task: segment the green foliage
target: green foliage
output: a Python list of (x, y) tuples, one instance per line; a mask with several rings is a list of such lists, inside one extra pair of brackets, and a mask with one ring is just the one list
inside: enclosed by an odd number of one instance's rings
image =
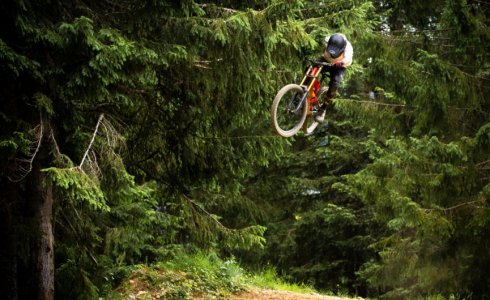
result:
[[(319, 128), (319, 135), (312, 137), (298, 138), (291, 153), (280, 162), (272, 165), (266, 170), (262, 171), (248, 186), (247, 195), (263, 201), (259, 204), (266, 213), (264, 218), (268, 227), (267, 238), (268, 242), (266, 252), (263, 256), (277, 266), (281, 273), (290, 281), (308, 283), (319, 289), (333, 291), (337, 293), (367, 294), (367, 283), (357, 278), (356, 271), (366, 262), (375, 257), (374, 251), (367, 249), (369, 244), (375, 241), (378, 226), (370, 216), (370, 211), (366, 209), (355, 195), (342, 188), (344, 181), (341, 176), (356, 171), (366, 163), (367, 158), (361, 142), (367, 138), (360, 127), (347, 120), (338, 112), (330, 121), (327, 128)], [(331, 134), (326, 135), (325, 129)]]
[(40, 66), (38, 62), (27, 57), (14, 51), (3, 39), (0, 39), (0, 58), (2, 61), (3, 70), (16, 77), (20, 77), (21, 73), (27, 72), (31, 73), (35, 77), (41, 77), (39, 70)]
[[(488, 261), (475, 246), (488, 236), (487, 230), (478, 230), (470, 235), (468, 231), (475, 218), (480, 225), (488, 217), (485, 192), (487, 172), (483, 166), (488, 163), (488, 144), (475, 144), (486, 130), (488, 123), (488, 97), (481, 92), (486, 90), (485, 78), (476, 77), (480, 64), (474, 60), (488, 61), (488, 56), (472, 45), (486, 41), (485, 29), (461, 34), (465, 29), (474, 28), (476, 22), (486, 22), (479, 9), (471, 9), (463, 1), (446, 1), (440, 22), (422, 25), (416, 22), (405, 24), (404, 30), (389, 32), (368, 42), (380, 45), (374, 51), (364, 53), (372, 59), (366, 78), (377, 79), (370, 84), (381, 87), (383, 94), (377, 93), (376, 104), (366, 111), (356, 111), (351, 115), (363, 118), (362, 122), (372, 128), (369, 140), (364, 145), (369, 151), (372, 162), (355, 175), (346, 175), (347, 185), (341, 184), (339, 188), (360, 198), (370, 206), (375, 220), (386, 226), (377, 241), (371, 245), (381, 258), (365, 264), (358, 275), (384, 291), (384, 298), (409, 298), (440, 293), (446, 296), (467, 297), (483, 297), (486, 282), (473, 277), (475, 264), (486, 265)], [(418, 31), (435, 26), (441, 31)], [(341, 109), (349, 113), (353, 108), (343, 104)], [(405, 7), (401, 2), (396, 2), (398, 8)], [(376, 106), (388, 108), (381, 112)], [(381, 116), (384, 122), (376, 122)], [(450, 46), (443, 41), (451, 40)], [(394, 24), (386, 25), (396, 29)]]
[(134, 269), (129, 276), (114, 293), (111, 297), (115, 299), (133, 297), (138, 293), (138, 296), (148, 295), (148, 297), (156, 298), (175, 299), (192, 299), (196, 296), (210, 298), (220, 298), (225, 297), (231, 293), (242, 290), (245, 286), (247, 279), (245, 271), (232, 259), (226, 260), (222, 260), (212, 253), (207, 254), (200, 252), (196, 254), (189, 254), (181, 253), (175, 258), (164, 263), (160, 263), (152, 267), (141, 266)]
[(184, 214), (183, 216), (186, 221), (187, 226), (190, 230), (188, 234), (190, 241), (199, 245), (204, 248), (215, 248), (219, 243), (219, 248), (226, 250), (235, 250), (240, 249), (247, 250), (253, 247), (264, 248), (265, 240), (263, 236), (266, 229), (264, 226), (256, 225), (249, 226), (238, 229), (232, 229), (225, 226), (220, 221), (221, 217), (210, 213), (204, 209), (203, 205), (196, 202), (186, 197), (186, 203), (191, 207), (183, 207), (187, 210), (190, 208), (189, 215)]
[(290, 283), (283, 279), (278, 275), (277, 270), (273, 267), (269, 267), (257, 273), (251, 275), (250, 282), (251, 285), (263, 288), (270, 289), (285, 291), (289, 291), (303, 293), (312, 293), (316, 291), (310, 285), (300, 284), (301, 285)]
[(74, 296), (78, 299), (82, 300), (87, 300), (96, 298), (99, 294), (99, 290), (94, 284), (92, 279), (90, 279), (90, 274), (85, 270), (79, 268), (80, 262), (76, 262), (72, 260), (69, 260), (61, 266), (56, 270), (56, 276), (65, 279), (62, 281), (58, 281), (58, 284), (56, 286), (57, 293), (63, 296)]
[[(456, 293), (462, 289), (453, 282), (461, 282), (461, 278), (468, 276), (463, 265), (469, 262), (464, 253), (475, 251), (474, 247), (458, 243), (460, 239), (475, 239), (474, 243), (487, 235), (485, 230), (467, 237), (465, 233), (469, 224), (480, 223), (484, 218), (488, 209), (483, 191), (486, 184), (479, 179), (482, 174), (474, 160), (473, 155), (478, 148), (472, 146), (477, 138), (464, 138), (458, 142), (442, 143), (436, 137), (426, 138), (421, 139), (413, 138), (406, 142), (396, 139), (391, 139), (381, 146), (373, 143), (367, 144), (374, 162), (357, 174), (348, 177), (349, 185), (355, 187), (355, 191), (363, 200), (372, 205), (375, 218), (386, 224), (389, 231), (388, 235), (373, 245), (381, 256), (382, 265), (367, 265), (363, 274), (376, 279), (373, 283), (384, 287), (403, 286), (405, 289), (396, 289), (385, 295), (388, 297), (407, 293), (410, 298), (420, 292), (443, 291)], [(442, 268), (448, 271), (441, 272)]]
[(99, 186), (98, 180), (90, 177), (78, 168), (63, 169), (57, 168), (48, 168), (43, 170), (48, 174), (48, 178), (53, 182), (56, 187), (61, 188), (60, 197), (66, 197), (73, 201), (84, 202), (93, 208), (99, 210), (108, 210), (110, 209), (105, 200), (104, 195)]
[(15, 154), (26, 155), (30, 154), (32, 140), (33, 136), (32, 132), (13, 132), (11, 137), (0, 142), (0, 147), (4, 153), (7, 154), (3, 157), (13, 158)]
[[(416, 22), (414, 11), (406, 12), (409, 17), (401, 27), (394, 23), (403, 19), (372, 19), (372, 26), (381, 25), (381, 34), (373, 34), (367, 25), (363, 35), (354, 39), (355, 59), (361, 64), (350, 68), (344, 87), (344, 96), (336, 100), (336, 106), (350, 132), (337, 132), (341, 124), (332, 119), (328, 130), (331, 134), (327, 139), (317, 136), (312, 144), (297, 138), (295, 154), (284, 158), (287, 162), (271, 167), (269, 173), (254, 182), (263, 181), (263, 185), (253, 185), (254, 193), (285, 209), (269, 213), (269, 244), (274, 254), (268, 257), (297, 278), (325, 286), (334, 284), (321, 282), (321, 278), (334, 278), (342, 287), (351, 286), (351, 292), (382, 294), (387, 298), (410, 298), (438, 293), (458, 297), (485, 293), (483, 287), (487, 282), (467, 272), (477, 264), (487, 265), (488, 260), (475, 245), (487, 236), (487, 231), (480, 227), (476, 236), (466, 231), (473, 226), (463, 220), (477, 219), (479, 224), (486, 224), (487, 212), (488, 144), (475, 145), (488, 126), (488, 97), (482, 92), (487, 90), (486, 77), (475, 76), (481, 65), (468, 57), (486, 62), (489, 56), (473, 46), (486, 40), (485, 28), (458, 37), (458, 42), (445, 43), (457, 28), (447, 22), (462, 20), (457, 27), (474, 28), (474, 22), (487, 22), (479, 9), (470, 8), (460, 1), (447, 1), (444, 7), (437, 7), (447, 14), (438, 22), (438, 16), (424, 12)], [(407, 7), (429, 7), (435, 3), (413, 4), (401, 2), (383, 4), (382, 10), (394, 4), (400, 13)], [(345, 266), (354, 268), (353, 273), (339, 271), (343, 258), (350, 260)], [(328, 162), (317, 162), (311, 159), (313, 150)], [(351, 159), (367, 150), (370, 159)], [(329, 249), (336, 249), (340, 256), (329, 255)], [(362, 256), (359, 264), (352, 263), (352, 258)], [(423, 31), (419, 29), (437, 28), (441, 31)], [(331, 277), (319, 275), (334, 270)], [(301, 263), (295, 256), (300, 254), (305, 260)], [(317, 148), (328, 144), (330, 151)], [(344, 230), (355, 233), (351, 236), (342, 234)], [(368, 91), (374, 91), (374, 99), (368, 97)], [(463, 47), (466, 54), (455, 55)], [(271, 188), (281, 186), (279, 192)], [(433, 24), (422, 23), (432, 19)], [(355, 249), (364, 249), (355, 255)]]
[(249, 274), (232, 258), (225, 260), (221, 259), (214, 253), (199, 252), (191, 254), (179, 251), (175, 258), (162, 262), (150, 267), (144, 266), (137, 266), (132, 269), (126, 278), (116, 290), (108, 295), (112, 299), (124, 299), (134, 297), (144, 297), (174, 299), (194, 299), (195, 297), (224, 299), (229, 298), (230, 294), (250, 288), (257, 288), (273, 289), (305, 293), (316, 292), (313, 288), (303, 285), (296, 285), (288, 283), (281, 279), (274, 268), (269, 268), (259, 273)]
[[(57, 298), (93, 298), (103, 295), (128, 272), (126, 265), (165, 259), (177, 243), (234, 254), (254, 265), (272, 262), (289, 279), (311, 283), (333, 291), (390, 298), (445, 297), (488, 298), (486, 270), (490, 264), (486, 243), (490, 237), (487, 199), (490, 193), (488, 156), (490, 144), (488, 66), (487, 44), (490, 35), (485, 5), (464, 0), (432, 1), (227, 1), (83, 1), (10, 1), (0, 4), (0, 15), (6, 24), (0, 32), (0, 99), (0, 213), (8, 228), (25, 227), (28, 180), (15, 184), (7, 180), (20, 171), (44, 171), (54, 186), (56, 282)], [(349, 69), (328, 124), (318, 129), (314, 136), (285, 140), (272, 135), (268, 110), (275, 93), (285, 83), (296, 82), (304, 67), (304, 58), (320, 55), (323, 37), (334, 32), (344, 32), (354, 45), (354, 65)], [(218, 296), (220, 278), (233, 283), (234, 263), (222, 275), (213, 266), (215, 259), (205, 258), (213, 263), (198, 266), (200, 276), (174, 273), (162, 275), (195, 282), (173, 288), (174, 297), (188, 297), (203, 284)], [(162, 270), (141, 270), (151, 284)], [(38, 145), (50, 155), (35, 157)], [(19, 237), (19, 248), (29, 248)], [(38, 144), (40, 127), (45, 131)], [(21, 236), (16, 230), (4, 234)]]

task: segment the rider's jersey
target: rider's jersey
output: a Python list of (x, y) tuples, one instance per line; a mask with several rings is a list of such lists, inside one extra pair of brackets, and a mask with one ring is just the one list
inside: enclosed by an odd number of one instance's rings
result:
[[(323, 58), (329, 63), (332, 63), (343, 62), (343, 66), (346, 67), (350, 66), (352, 64), (353, 54), (353, 49), (352, 45), (342, 33), (342, 35), (346, 41), (346, 46), (344, 51), (340, 56), (336, 58), (332, 58), (328, 52), (324, 50), (323, 54)], [(325, 39), (328, 40), (328, 37)]]

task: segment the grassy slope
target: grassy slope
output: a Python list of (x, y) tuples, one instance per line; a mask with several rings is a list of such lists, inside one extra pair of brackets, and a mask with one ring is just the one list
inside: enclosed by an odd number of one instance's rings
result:
[(195, 255), (182, 255), (170, 261), (152, 266), (136, 266), (118, 288), (108, 295), (108, 299), (231, 299), (233, 294), (244, 294), (248, 290), (254, 291), (261, 289), (287, 291), (297, 294), (311, 294), (315, 292), (311, 287), (286, 283), (278, 277), (274, 269), (269, 269), (259, 274), (249, 275), (233, 260), (222, 261), (216, 255), (208, 254), (197, 254)]

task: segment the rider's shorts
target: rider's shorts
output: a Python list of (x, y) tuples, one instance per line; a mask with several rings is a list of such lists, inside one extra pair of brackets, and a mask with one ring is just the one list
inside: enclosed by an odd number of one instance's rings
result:
[(328, 70), (330, 74), (329, 77), (330, 78), (329, 87), (331, 87), (338, 88), (346, 72), (346, 68), (342, 67), (343, 68), (338, 68), (332, 67)]

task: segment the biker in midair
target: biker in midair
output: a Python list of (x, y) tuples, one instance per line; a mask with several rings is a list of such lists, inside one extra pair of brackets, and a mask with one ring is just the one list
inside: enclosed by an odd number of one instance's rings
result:
[(325, 67), (322, 71), (322, 73), (328, 72), (330, 75), (329, 88), (326, 94), (325, 100), (317, 112), (314, 117), (317, 122), (324, 122), (326, 108), (330, 105), (337, 92), (337, 90), (345, 74), (347, 68), (352, 64), (353, 52), (353, 47), (344, 34), (336, 33), (329, 36), (327, 36), (324, 41), (324, 49), (322, 57), (319, 58), (319, 61), (326, 62), (334, 65), (330, 67)]

